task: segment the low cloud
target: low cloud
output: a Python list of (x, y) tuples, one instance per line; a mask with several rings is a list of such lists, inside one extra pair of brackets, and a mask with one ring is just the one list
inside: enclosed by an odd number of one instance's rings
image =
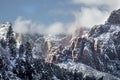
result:
[(14, 31), (18, 32), (19, 33), (42, 33), (40, 34), (44, 33), (44, 25), (41, 25), (36, 23), (31, 20), (27, 20), (22, 18), (23, 17), (19, 17), (15, 20), (14, 25)]
[(31, 21), (33, 20), (28, 20), (21, 18), (23, 17), (18, 17), (14, 23), (14, 31), (20, 33), (31, 33), (46, 34), (55, 34), (64, 33), (68, 31), (66, 29), (65, 31), (64, 25), (62, 23), (58, 22), (53, 23), (47, 26), (42, 24), (38, 24), (38, 23)]
[(96, 8), (87, 8), (83, 7), (82, 9), (81, 7), (81, 11), (78, 11), (74, 13), (75, 17), (75, 25), (77, 26), (81, 26), (79, 25), (84, 26), (85, 26), (89, 28), (93, 27), (95, 25), (104, 24), (104, 23), (108, 17), (109, 15), (107, 14), (110, 14), (106, 11), (102, 11)]
[[(79, 8), (81, 9), (77, 11), (73, 11), (73, 16), (74, 14), (75, 20), (73, 22), (64, 24), (65, 23), (57, 22), (51, 23), (50, 25), (40, 24), (37, 23), (32, 21), (33, 20), (27, 20), (22, 17), (18, 17), (15, 22), (14, 24), (14, 28), (16, 32), (23, 33), (31, 33), (48, 34), (57, 34), (61, 33), (72, 34), (76, 33), (74, 32), (81, 27), (85, 27), (90, 28), (94, 26), (95, 25), (104, 24), (110, 14), (110, 12), (114, 10), (114, 9), (118, 9), (120, 7), (119, 3), (120, 5), (120, 0), (115, 0), (117, 1), (111, 0), (103, 0), (105, 1), (101, 0), (71, 0), (73, 4), (79, 5), (83, 4), (83, 6)], [(62, 12), (57, 12), (60, 13), (64, 13)]]
[(105, 6), (108, 10), (112, 10), (120, 8), (120, 4), (119, 6), (120, 2), (120, 0), (72, 0), (73, 3), (78, 4), (84, 4), (85, 6), (92, 7), (101, 7)]
[(59, 22), (57, 22), (52, 24), (44, 31), (48, 34), (54, 34), (65, 33), (64, 25), (61, 23)]
[(60, 33), (69, 34), (74, 34), (76, 29), (79, 27), (75, 25), (75, 22), (66, 24), (64, 24), (60, 22), (55, 22), (49, 25), (37, 24), (39, 23), (34, 22), (31, 20), (27, 20), (21, 17), (19, 17), (15, 20), (14, 25), (14, 31), (20, 33), (31, 33), (44, 34), (48, 34), (55, 35)]
[(112, 0), (103, 0), (105, 1), (101, 0), (72, 0), (72, 3), (75, 4), (79, 5), (83, 5), (80, 9), (82, 10), (74, 12), (76, 18), (75, 21), (76, 24), (84, 26), (91, 28), (93, 25), (104, 24), (104, 23), (107, 19), (111, 12), (116, 9), (120, 8), (120, 7), (119, 3), (120, 5), (120, 0), (114, 0), (116, 1)]

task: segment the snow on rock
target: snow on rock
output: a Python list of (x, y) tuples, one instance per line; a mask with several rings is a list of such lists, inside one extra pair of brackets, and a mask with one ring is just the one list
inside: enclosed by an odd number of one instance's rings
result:
[[(90, 66), (95, 69), (102, 71), (107, 72), (116, 76), (120, 77), (119, 72), (120, 72), (120, 68), (117, 66), (120, 66), (119, 62), (120, 58), (120, 18), (119, 20), (120, 14), (120, 8), (119, 10), (113, 11), (108, 19), (107, 23), (99, 25), (95, 25), (87, 34), (84, 34), (88, 36), (86, 37), (81, 37), (81, 36), (70, 39), (69, 40), (70, 44), (68, 46), (58, 47), (59, 45), (59, 43), (55, 45), (54, 45), (48, 50), (48, 54), (46, 55), (51, 55), (51, 54), (53, 55), (46, 58), (49, 58), (48, 63), (49, 61), (55, 63), (68, 62), (68, 60), (70, 60), (74, 62), (81, 62), (89, 66)], [(54, 38), (55, 40), (53, 42), (58, 39)], [(118, 62), (113, 62), (114, 60)], [(68, 47), (68, 49), (65, 48)], [(55, 56), (58, 55), (60, 56)], [(108, 67), (111, 66), (113, 67)], [(62, 45), (64, 45), (63, 43)]]
[(107, 21), (107, 23), (114, 24), (120, 24), (120, 9), (116, 10), (114, 10), (109, 17)]
[(45, 35), (44, 37), (46, 41), (60, 41), (65, 38), (65, 34), (61, 34), (55, 35), (47, 34), (49, 35)]
[[(2, 39), (6, 39), (6, 35), (9, 27), (11, 24), (8, 22), (1, 24), (0, 31), (0, 54), (0, 66), (2, 65), (3, 66), (4, 64), (4, 67), (0, 67), (1, 70), (0, 75), (2, 78), (0, 76), (0, 79), (8, 79), (4, 77), (8, 77), (11, 80), (16, 80), (20, 78), (22, 79), (26, 79), (26, 75), (30, 79), (31, 77), (36, 80), (44, 79), (63, 80), (79, 80), (83, 79), (87, 80), (86, 78), (94, 80), (95, 79), (100, 80), (119, 80), (119, 79), (111, 75), (112, 74), (116, 76), (120, 77), (120, 8), (119, 10), (113, 11), (108, 19), (107, 23), (100, 25), (95, 25), (90, 31), (82, 36), (79, 36), (74, 38), (70, 41), (72, 37), (64, 34), (50, 35), (51, 34), (46, 35), (34, 34), (26, 34), (14, 33), (15, 38), (17, 43), (16, 51), (17, 57), (13, 58), (11, 57), (10, 53), (10, 49), (8, 46), (4, 47), (5, 43), (5, 41), (2, 42)], [(25, 54), (27, 48), (25, 47), (26, 42), (29, 42), (31, 46), (29, 50), (33, 57), (30, 58), (30, 61), (25, 61), (27, 60)], [(23, 45), (21, 54), (22, 53), (23, 53), (21, 57), (19, 55), (19, 48), (21, 44)], [(44, 57), (47, 58), (47, 62), (51, 63), (47, 63), (39, 59), (43, 59)], [(55, 63), (56, 64), (58, 65), (56, 67)], [(106, 73), (104, 73), (104, 72), (108, 72)], [(110, 74), (106, 74), (109, 73), (111, 73)], [(102, 72), (99, 71), (104, 71)], [(76, 76), (79, 75), (78, 77)]]
[(6, 22), (0, 25), (0, 39), (6, 39), (6, 35), (9, 27), (10, 26), (12, 25), (8, 22)]
[(52, 79), (55, 80), (61, 80), (59, 79), (54, 75)]

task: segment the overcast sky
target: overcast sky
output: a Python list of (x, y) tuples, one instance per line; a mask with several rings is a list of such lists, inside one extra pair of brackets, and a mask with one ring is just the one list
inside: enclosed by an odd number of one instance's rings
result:
[[(92, 27), (93, 25), (102, 24), (106, 21), (111, 11), (120, 8), (120, 0), (0, 0), (0, 23), (4, 22), (5, 21), (9, 21), (13, 23), (16, 28), (16, 30), (19, 30), (24, 27), (27, 27), (26, 30), (30, 24), (31, 28), (32, 32), (33, 30), (32, 28), (37, 27), (38, 30), (40, 27), (41, 31), (46, 26), (50, 28), (50, 29), (46, 31), (48, 32), (53, 32), (53, 29), (56, 28), (56, 29), (55, 33), (61, 31), (63, 31), (63, 29), (66, 26), (70, 28), (68, 31), (74, 30), (73, 27), (82, 27), (80, 26)], [(51, 27), (53, 28), (51, 30), (50, 26)]]

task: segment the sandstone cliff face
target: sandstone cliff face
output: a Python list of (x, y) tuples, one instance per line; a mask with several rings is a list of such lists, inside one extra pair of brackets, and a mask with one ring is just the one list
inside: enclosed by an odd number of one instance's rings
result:
[[(120, 77), (119, 72), (120, 74), (120, 10), (115, 10), (117, 11), (113, 11), (108, 19), (107, 23), (106, 23), (102, 25), (96, 25), (86, 34), (87, 36), (88, 37), (84, 36), (86, 37), (79, 36), (71, 39), (70, 44), (66, 47), (67, 46), (57, 47), (56, 45), (56, 48), (52, 50), (51, 50), (49, 55), (51, 55), (52, 60), (50, 60), (50, 62), (53, 62), (58, 63), (68, 61), (81, 62), (90, 66), (98, 70), (108, 72), (112, 74), (116, 75)], [(47, 61), (49, 62), (49, 60)]]

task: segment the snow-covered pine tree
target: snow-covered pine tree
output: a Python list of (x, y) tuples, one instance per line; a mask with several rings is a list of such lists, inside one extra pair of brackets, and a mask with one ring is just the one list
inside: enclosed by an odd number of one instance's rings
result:
[(16, 40), (15, 40), (12, 26), (9, 26), (6, 37), (7, 45), (9, 47), (11, 56), (14, 58), (16, 57)]
[(25, 51), (26, 59), (27, 61), (31, 61), (32, 59), (32, 48), (30, 42), (26, 42), (25, 47)]
[(23, 57), (25, 50), (25, 48), (23, 44), (21, 44), (19, 48), (19, 56), (20, 58)]
[(0, 41), (1, 45), (5, 50), (6, 47), (6, 41), (2, 38)]

